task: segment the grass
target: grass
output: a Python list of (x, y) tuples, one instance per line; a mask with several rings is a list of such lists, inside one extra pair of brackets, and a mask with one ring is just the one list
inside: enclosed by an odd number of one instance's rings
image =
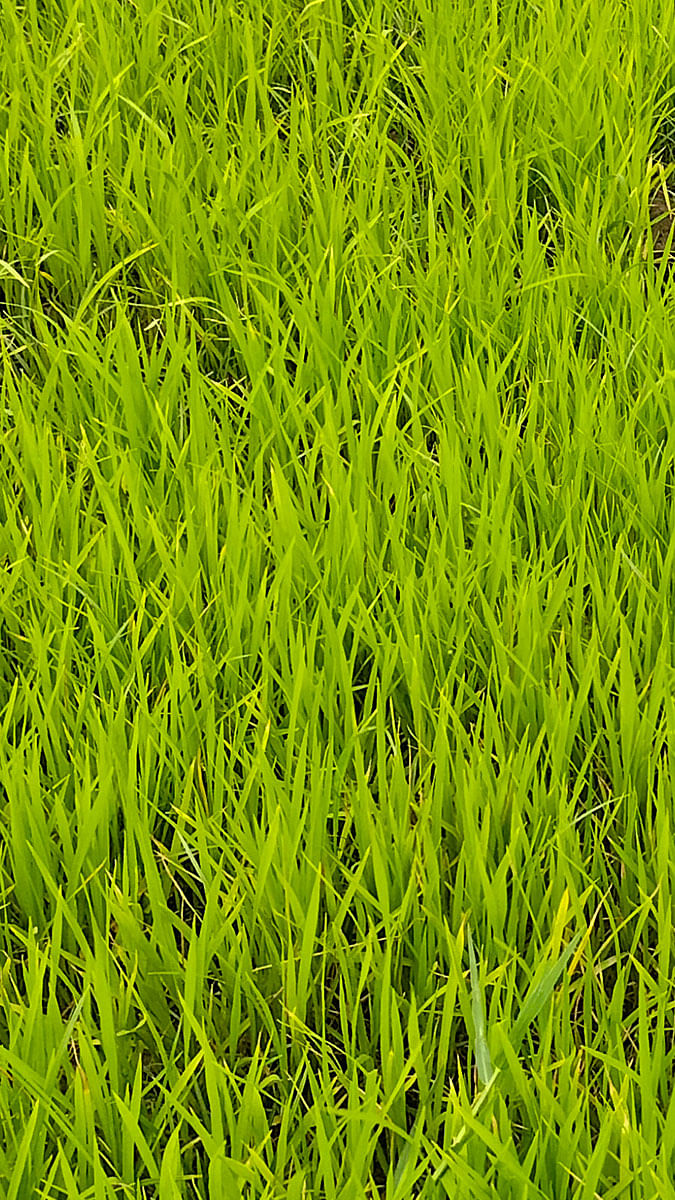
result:
[(0, 3), (0, 356), (0, 1180), (6, 1200), (303, 1199), (671, 1200), (675, 1195), (673, 912), (675, 844), (673, 285), (647, 234), (652, 189), (669, 176), (675, 78), (671, 24), (654, 0), (469, 3), (254, 0), (29, 1), (23, 6)]

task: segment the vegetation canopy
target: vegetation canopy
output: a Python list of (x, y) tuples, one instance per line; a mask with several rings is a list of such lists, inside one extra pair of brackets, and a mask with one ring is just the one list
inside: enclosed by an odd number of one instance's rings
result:
[(309, 0), (0, 0), (0, 1192), (10, 1200), (487, 1200), (675, 1200), (674, 1012), (675, 764), (675, 358), (671, 168), (675, 79), (673, 24), (657, 0)]

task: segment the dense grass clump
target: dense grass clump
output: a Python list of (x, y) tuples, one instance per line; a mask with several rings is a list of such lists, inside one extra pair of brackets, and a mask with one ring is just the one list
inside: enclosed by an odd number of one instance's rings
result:
[(674, 26), (657, 0), (435, 2), (431, 0), (82, 0), (0, 3), (0, 956), (0, 1192), (10, 1200), (406, 1199), (674, 1200), (675, 578), (675, 295), (661, 226), (656, 252), (649, 221), (657, 186), (666, 197), (675, 130)]

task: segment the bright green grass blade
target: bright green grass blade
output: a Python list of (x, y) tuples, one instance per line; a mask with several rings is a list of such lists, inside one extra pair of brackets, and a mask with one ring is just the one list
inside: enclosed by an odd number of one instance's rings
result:
[(517, 1053), (527, 1031), (550, 999), (563, 974), (564, 970), (581, 940), (582, 934), (577, 932), (556, 962), (547, 967), (540, 979), (532, 984), (526, 995), (518, 1016), (508, 1035), (511, 1047)]
[(470, 927), (467, 922), (467, 937), (470, 967), (471, 997), (475, 1044), (474, 1049), (479, 1081), (482, 1086), (486, 1086), (492, 1078), (493, 1069), (486, 1037), (484, 1002)]

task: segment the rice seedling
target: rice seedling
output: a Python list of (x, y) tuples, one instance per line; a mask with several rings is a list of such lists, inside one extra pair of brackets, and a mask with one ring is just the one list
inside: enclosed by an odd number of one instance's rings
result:
[(654, 0), (479, 4), (162, 0), (3, 3), (0, 7), (0, 361), (0, 1187), (9, 1200), (176, 1200), (231, 1196), (254, 1200), (673, 1199), (675, 1158), (673, 930), (673, 522), (675, 369), (669, 175), (674, 90), (672, 25)]

